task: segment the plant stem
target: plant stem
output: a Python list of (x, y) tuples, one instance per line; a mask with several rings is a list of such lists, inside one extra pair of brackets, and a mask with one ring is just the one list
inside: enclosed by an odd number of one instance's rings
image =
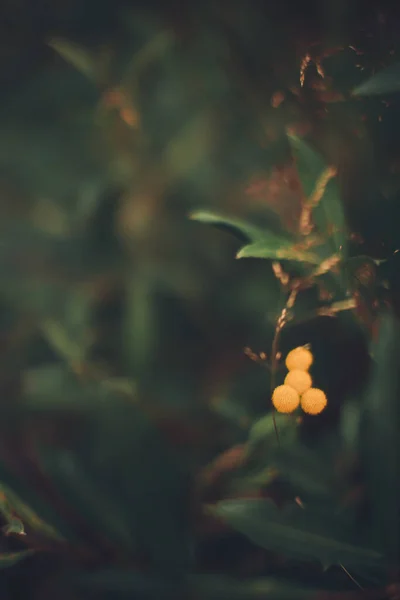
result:
[[(289, 319), (289, 310), (292, 309), (295, 303), (299, 289), (299, 281), (294, 281), (289, 297), (277, 321), (271, 351), (271, 396), (275, 388), (276, 373), (278, 366), (278, 354), (281, 331), (287, 323)], [(275, 417), (275, 410), (273, 410), (273, 421), (276, 437), (277, 437), (278, 445), (280, 445), (280, 440)]]

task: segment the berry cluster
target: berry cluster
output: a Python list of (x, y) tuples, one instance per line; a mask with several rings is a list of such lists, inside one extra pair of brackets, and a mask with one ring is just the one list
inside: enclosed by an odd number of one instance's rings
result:
[(312, 387), (312, 380), (311, 376), (308, 372), (313, 362), (313, 356), (310, 350), (305, 347), (298, 347), (289, 352), (285, 362), (288, 372), (283, 384), (275, 388), (272, 395), (272, 402), (275, 408), (278, 412), (288, 414), (293, 412), (301, 405), (302, 410), (306, 413), (313, 415), (317, 415), (323, 411), (327, 405), (327, 399), (325, 394), (322, 390)]

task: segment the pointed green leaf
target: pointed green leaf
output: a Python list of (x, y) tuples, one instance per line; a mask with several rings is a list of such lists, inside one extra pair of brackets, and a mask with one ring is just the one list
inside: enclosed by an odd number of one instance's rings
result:
[[(6, 536), (13, 534), (18, 535), (26, 535), (24, 525), (21, 520), (20, 520), (16, 518), (10, 518), (12, 519), (7, 519), (7, 523), (2, 529), (2, 530)], [(1, 511), (4, 517), (4, 513), (2, 509), (1, 508)]]
[(41, 327), (44, 336), (57, 353), (65, 360), (70, 363), (82, 363), (85, 357), (86, 352), (86, 348), (77, 343), (71, 338), (63, 325), (54, 319), (47, 319), (42, 322)]
[(59, 38), (54, 38), (49, 42), (49, 46), (55, 50), (58, 54), (74, 67), (88, 78), (91, 79), (96, 79), (96, 69), (95, 60), (88, 50), (83, 48), (77, 44), (67, 40)]
[(352, 93), (355, 96), (379, 95), (383, 94), (399, 92), (400, 90), (400, 63), (395, 63), (384, 69), (371, 77), (363, 83), (355, 88)]
[(243, 242), (252, 242), (263, 239), (265, 232), (260, 228), (240, 219), (233, 218), (207, 211), (196, 211), (190, 214), (190, 219), (217, 227), (219, 229), (230, 232)]
[(322, 518), (314, 515), (313, 511), (304, 510), (296, 505), (290, 507), (284, 510), (280, 510), (268, 500), (240, 500), (222, 502), (217, 505), (215, 511), (217, 515), (225, 520), (235, 529), (245, 535), (255, 543), (268, 550), (280, 553), (286, 556), (299, 559), (306, 559), (318, 561), (324, 564), (345, 564), (346, 566), (367, 565), (374, 566), (381, 563), (382, 557), (377, 551), (356, 546), (346, 540), (342, 525), (333, 514), (329, 523), (326, 517)]
[(291, 243), (283, 239), (276, 236), (269, 235), (262, 240), (244, 247), (237, 253), (237, 258), (259, 258), (281, 260), (288, 260), (293, 261), (306, 262), (314, 264), (318, 264), (320, 261), (318, 256), (311, 252), (301, 250)]
[[(38, 533), (46, 538), (58, 541), (64, 541), (64, 537), (55, 529), (55, 527), (45, 522), (35, 511), (19, 498), (19, 496), (3, 483), (0, 483), (0, 509), (3, 514), (11, 517), (9, 524), (14, 520), (13, 517), (14, 515), (20, 519), (22, 523), (22, 533), (24, 530), (24, 526)], [(9, 529), (7, 533), (11, 533)]]
[(0, 568), (7, 568), (13, 566), (36, 552), (33, 550), (24, 550), (26, 551), (0, 553)]
[(0, 464), (0, 479), (2, 491), (2, 503), (10, 515), (13, 511), (28, 526), (33, 530), (44, 535), (52, 539), (60, 540), (64, 539), (73, 543), (77, 542), (78, 538), (71, 526), (60, 517), (51, 505), (42, 500), (36, 493), (19, 478), (12, 473), (2, 464)]
[(100, 481), (94, 479), (93, 475), (86, 469), (82, 467), (81, 463), (73, 453), (66, 450), (40, 448), (38, 453), (43, 470), (69, 505), (86, 520), (93, 531), (128, 550), (132, 550), (136, 547), (133, 538), (133, 533), (125, 519), (118, 501), (114, 496), (114, 490), (109, 488)]
[(255, 422), (252, 426), (249, 433), (249, 444), (252, 445), (260, 443), (275, 446), (277, 445), (277, 440), (275, 428), (275, 424), (278, 430), (280, 442), (286, 445), (287, 443), (291, 444), (297, 439), (297, 426), (295, 418), (293, 416), (281, 414), (274, 414), (271, 412), (266, 415)]
[(236, 258), (256, 258), (282, 260), (286, 260), (318, 264), (320, 260), (317, 254), (303, 250), (297, 246), (295, 242), (290, 236), (253, 225), (240, 219), (231, 218), (205, 211), (191, 213), (190, 218), (193, 220), (212, 225), (220, 229), (228, 231), (242, 241), (247, 243), (237, 254)]
[(87, 421), (76, 441), (76, 445), (63, 450), (52, 447), (39, 449), (42, 467), (67, 502), (86, 519), (90, 527), (127, 552), (144, 552), (158, 571), (178, 572), (186, 569), (190, 557), (188, 531), (188, 480), (176, 462), (176, 458), (153, 425), (129, 399), (113, 396), (113, 402), (100, 404), (87, 417)]
[[(319, 232), (327, 237), (332, 251), (336, 253), (340, 252), (345, 256), (347, 247), (346, 236), (346, 223), (337, 182), (334, 177), (327, 183), (326, 188), (322, 197), (313, 211), (313, 219)], [(289, 141), (296, 163), (304, 194), (308, 199), (312, 197), (314, 191), (318, 180), (327, 168), (325, 161), (311, 146), (296, 136), (289, 136)]]
[(400, 556), (400, 438), (399, 432), (400, 414), (400, 324), (391, 314), (382, 316), (379, 337), (374, 355), (375, 363), (361, 418), (361, 427), (360, 434), (361, 452), (368, 490), (368, 496), (371, 506), (372, 528), (380, 547), (384, 549), (385, 553), (394, 563), (398, 563)]

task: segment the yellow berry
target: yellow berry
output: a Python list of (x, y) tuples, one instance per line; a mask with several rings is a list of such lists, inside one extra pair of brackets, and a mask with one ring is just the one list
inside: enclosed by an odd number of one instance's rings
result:
[(313, 356), (310, 350), (304, 347), (298, 347), (289, 352), (286, 358), (286, 366), (289, 371), (296, 370), (307, 371), (313, 363)]
[(312, 387), (312, 379), (309, 373), (306, 371), (296, 369), (289, 371), (284, 381), (284, 384), (289, 386), (296, 390), (300, 394), (302, 394)]
[(274, 406), (278, 412), (287, 414), (291, 413), (298, 408), (300, 402), (300, 398), (298, 392), (293, 388), (286, 385), (282, 385), (275, 388), (272, 397), (272, 402)]
[(301, 400), (301, 406), (303, 411), (311, 415), (317, 415), (325, 409), (327, 405), (327, 398), (324, 392), (317, 388), (310, 388), (302, 395)]

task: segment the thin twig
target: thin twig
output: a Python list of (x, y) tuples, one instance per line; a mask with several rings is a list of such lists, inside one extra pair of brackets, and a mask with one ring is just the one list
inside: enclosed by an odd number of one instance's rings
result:
[(264, 368), (270, 370), (271, 368), (267, 361), (267, 356), (263, 353), (257, 354), (250, 349), (252, 348), (247, 347), (245, 348), (244, 349), (244, 354), (254, 362), (255, 362), (260, 365)]
[(362, 590), (364, 589), (359, 583), (349, 572), (344, 566), (344, 565), (340, 563), (339, 565), (341, 568), (349, 578), (358, 588)]
[[(271, 355), (271, 396), (275, 388), (275, 381), (278, 364), (278, 354), (281, 331), (287, 323), (289, 319), (289, 310), (292, 309), (296, 300), (299, 289), (297, 282), (295, 282), (292, 289), (285, 306), (282, 311), (277, 321), (275, 332), (272, 344)], [(274, 409), (272, 414), (275, 433), (278, 441), (278, 445), (280, 445), (280, 439), (275, 416), (275, 412)]]

